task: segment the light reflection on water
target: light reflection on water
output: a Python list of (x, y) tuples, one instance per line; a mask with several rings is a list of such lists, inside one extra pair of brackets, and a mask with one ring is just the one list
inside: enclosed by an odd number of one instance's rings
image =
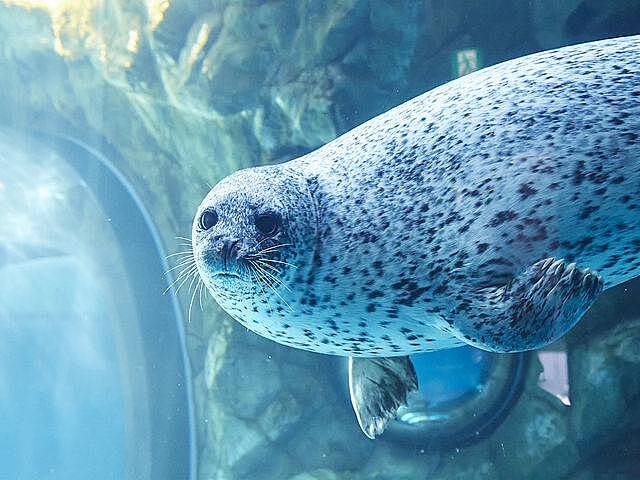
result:
[(6, 266), (0, 270), (0, 381), (4, 387), (0, 392), (0, 409), (3, 413), (3, 428), (11, 434), (0, 437), (0, 456), (8, 460), (0, 462), (1, 478), (72, 479), (76, 478), (115, 479), (122, 478), (124, 463), (123, 403), (109, 308), (100, 299), (106, 296), (79, 258), (64, 257), (37, 259)]
[[(123, 479), (125, 470), (125, 404), (118, 338), (117, 310), (114, 306), (108, 278), (118, 267), (119, 258), (107, 229), (103, 225), (102, 212), (81, 179), (54, 154), (40, 149), (36, 144), (22, 143), (0, 131), (0, 203), (0, 305), (0, 414), (3, 433), (0, 437), (0, 479)], [(95, 253), (111, 260), (112, 270), (105, 273)], [(122, 296), (122, 305), (127, 305), (126, 296)]]

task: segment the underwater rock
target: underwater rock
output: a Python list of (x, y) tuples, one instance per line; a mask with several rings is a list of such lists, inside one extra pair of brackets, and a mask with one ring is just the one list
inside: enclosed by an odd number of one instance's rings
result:
[(626, 336), (620, 340), (615, 350), (615, 355), (625, 361), (636, 364), (640, 363), (640, 333), (635, 328), (631, 336), (624, 335)]
[(254, 419), (260, 416), (273, 401), (282, 386), (278, 365), (263, 352), (254, 350), (246, 349), (241, 357), (232, 358), (226, 357), (213, 387), (218, 398), (221, 403), (228, 406), (230, 412), (239, 418)]
[[(274, 344), (240, 329), (220, 329), (211, 339), (205, 364), (206, 394), (199, 409), (206, 420), (201, 468), (209, 472), (216, 470), (216, 478), (244, 478), (261, 479), (284, 478), (301, 465), (326, 466), (332, 457), (327, 455), (322, 462), (309, 463), (309, 458), (316, 458), (311, 452), (317, 452), (325, 440), (327, 422), (320, 412), (335, 418), (336, 408), (332, 407), (341, 391), (336, 389), (336, 384), (327, 373), (334, 370), (335, 366), (327, 367), (325, 363), (336, 360), (330, 357), (306, 355), (302, 352)], [(322, 423), (316, 436), (309, 434), (309, 425), (315, 418)], [(345, 404), (339, 415), (350, 419), (349, 405)], [(238, 437), (245, 435), (247, 439), (231, 454)], [(301, 438), (311, 441), (305, 448), (296, 450)], [(353, 436), (359, 438), (358, 430), (354, 425)], [(350, 457), (345, 449), (341, 449), (345, 457)], [(274, 455), (273, 451), (287, 453)], [(338, 432), (339, 422), (334, 427)]]
[(278, 130), (282, 133), (278, 138), (270, 134), (269, 130), (256, 128), (254, 132), (269, 159), (281, 159), (297, 156), (306, 152), (333, 139), (337, 134), (332, 107), (332, 72), (330, 68), (319, 68), (308, 72), (301, 73), (296, 80), (286, 84), (272, 87), (270, 93), (271, 101), (266, 104), (266, 110), (259, 110), (256, 116), (256, 121), (270, 126), (273, 132)]
[(605, 444), (625, 431), (635, 429), (640, 421), (640, 409), (637, 404), (637, 399), (640, 395), (640, 379), (638, 373), (640, 334), (640, 319), (612, 325), (611, 333), (598, 335), (588, 343), (575, 349), (570, 356), (570, 364), (573, 405), (571, 411), (571, 424), (576, 436), (584, 446), (583, 456), (599, 450)]
[(610, 38), (635, 34), (640, 21), (640, 4), (632, 0), (612, 0), (605, 2), (597, 0), (563, 0), (551, 2), (543, 0), (533, 0), (531, 4), (535, 38), (543, 49), (553, 48), (557, 47), (559, 38), (564, 44), (584, 42), (594, 38)]
[(494, 478), (498, 478), (498, 472), (496, 469), (494, 464), (490, 461), (475, 460), (477, 463), (465, 465), (463, 468), (453, 468), (451, 472), (447, 475), (438, 475), (437, 478), (456, 480), (481, 480)]
[(264, 412), (258, 419), (258, 424), (269, 440), (274, 441), (280, 437), (300, 420), (303, 414), (303, 408), (293, 395), (285, 392), (271, 403)]
[[(321, 409), (314, 411), (312, 416), (308, 418), (303, 429), (293, 432), (293, 436), (287, 443), (286, 450), (296, 458), (300, 467), (305, 470), (312, 470), (322, 468), (330, 468), (336, 471), (356, 471), (367, 463), (373, 452), (372, 446), (367, 439), (362, 437), (357, 426), (349, 416), (349, 410), (336, 408), (336, 404), (339, 400), (334, 398)], [(325, 414), (331, 416), (333, 421), (327, 423)]]
[(346, 480), (347, 477), (341, 476), (330, 470), (322, 469), (320, 470), (316, 470), (312, 472), (308, 472), (299, 474), (292, 477), (288, 480)]
[(554, 398), (542, 395), (522, 398), (518, 403), (511, 414), (511, 433), (507, 430), (502, 431), (500, 448), (496, 449), (499, 454), (500, 471), (507, 474), (507, 478), (518, 478), (539, 479), (558, 478), (570, 471), (572, 466), (578, 459), (578, 453), (570, 438), (566, 411)]
[(245, 457), (261, 446), (265, 444), (264, 437), (258, 429), (249, 421), (241, 420), (233, 416), (218, 412), (219, 417), (217, 421), (224, 425), (224, 441), (218, 443), (217, 448), (221, 457), (224, 458), (228, 465), (232, 467), (243, 461)]

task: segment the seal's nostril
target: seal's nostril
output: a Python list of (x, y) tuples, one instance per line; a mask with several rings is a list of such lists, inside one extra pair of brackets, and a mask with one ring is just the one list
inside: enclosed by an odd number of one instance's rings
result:
[(226, 240), (224, 241), (223, 242), (223, 254), (227, 257), (231, 256), (237, 253), (239, 240)]
[(227, 263), (228, 259), (236, 255), (237, 255), (239, 240), (224, 240), (222, 243), (222, 255), (224, 263), (224, 269), (227, 270)]

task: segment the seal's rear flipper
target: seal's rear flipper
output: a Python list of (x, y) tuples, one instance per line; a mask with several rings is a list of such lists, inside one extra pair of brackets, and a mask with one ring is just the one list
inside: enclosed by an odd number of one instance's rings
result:
[(486, 289), (477, 294), (473, 302), (476, 311), (469, 311), (469, 316), (456, 319), (453, 326), (461, 333), (461, 339), (480, 348), (500, 352), (513, 352), (533, 349), (549, 344), (560, 337), (572, 328), (593, 303), (603, 289), (603, 278), (591, 269), (578, 269), (574, 263), (568, 265), (562, 260), (548, 258), (534, 264), (507, 284), (497, 288)]
[(372, 439), (383, 432), (388, 422), (395, 417), (398, 408), (406, 403), (407, 395), (418, 388), (418, 383), (416, 373), (412, 363), (408, 356), (401, 357), (379, 358), (349, 358), (349, 387), (352, 404), (359, 424), (365, 435)]

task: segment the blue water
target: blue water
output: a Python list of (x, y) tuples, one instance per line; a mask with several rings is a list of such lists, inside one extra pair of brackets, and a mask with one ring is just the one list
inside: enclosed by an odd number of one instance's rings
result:
[(3, 428), (7, 433), (0, 438), (0, 478), (27, 479), (95, 478), (100, 479), (121, 479), (124, 473), (125, 432), (123, 395), (112, 321), (113, 312), (102, 299), (109, 297), (82, 260), (64, 255), (59, 257), (30, 260), (4, 266), (0, 271), (0, 380), (3, 386), (0, 401)]
[[(161, 477), (190, 478), (194, 457), (189, 378), (183, 362), (184, 349), (180, 332), (181, 319), (172, 297), (161, 295), (167, 283), (162, 275), (163, 263), (148, 227), (126, 189), (99, 158), (79, 145), (59, 140), (25, 136), (13, 130), (0, 130), (0, 199), (4, 208), (0, 213), (0, 425), (0, 479), (22, 480), (33, 479), (133, 479)], [(126, 251), (134, 254), (137, 264), (130, 263), (120, 247), (127, 238), (137, 242)], [(135, 291), (141, 292), (144, 298), (136, 298)]]
[(473, 395), (484, 382), (492, 367), (492, 358), (490, 354), (470, 347), (461, 347), (453, 349), (434, 352), (427, 354), (413, 356), (413, 361), (424, 398), (428, 406), (436, 408), (441, 405), (461, 400), (468, 395)]

